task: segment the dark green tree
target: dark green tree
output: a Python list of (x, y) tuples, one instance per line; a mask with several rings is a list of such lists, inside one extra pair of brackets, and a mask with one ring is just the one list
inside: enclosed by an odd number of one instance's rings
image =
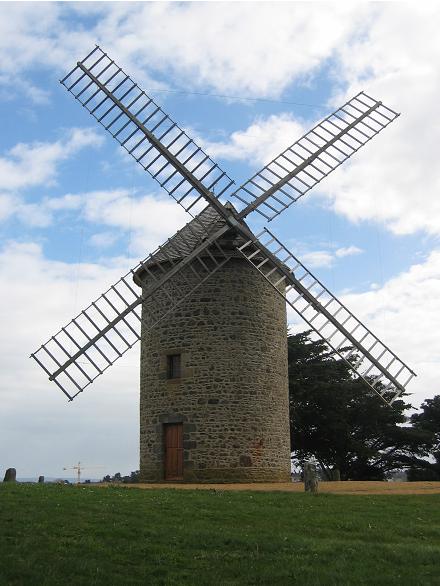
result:
[(440, 480), (440, 395), (436, 395), (433, 399), (428, 399), (422, 404), (420, 412), (412, 415), (411, 420), (414, 429), (419, 433), (424, 457), (415, 457), (409, 458), (409, 462), (408, 479), (413, 481), (420, 480)]
[(138, 470), (130, 472), (130, 475), (124, 476), (122, 479), (123, 483), (131, 483), (129, 484), (135, 483), (139, 483), (140, 473), (140, 471)]
[[(391, 408), (360, 380), (354, 378), (346, 362), (336, 357), (323, 341), (312, 341), (308, 332), (288, 336), (289, 383), (291, 434), (291, 443), (294, 463), (301, 465), (304, 460), (314, 456), (318, 461), (326, 479), (333, 478), (332, 468), (339, 470), (341, 479), (366, 480), (383, 480), (389, 472), (401, 468), (403, 459), (419, 449), (417, 438), (412, 429), (401, 425), (406, 422), (404, 411), (409, 406), (402, 400), (396, 400)], [(352, 359), (357, 359), (354, 353)]]
[(111, 482), (134, 483), (139, 483), (140, 471), (138, 470), (133, 471), (128, 475), (122, 476), (120, 472), (117, 472), (114, 476), (106, 475), (102, 480), (102, 482)]

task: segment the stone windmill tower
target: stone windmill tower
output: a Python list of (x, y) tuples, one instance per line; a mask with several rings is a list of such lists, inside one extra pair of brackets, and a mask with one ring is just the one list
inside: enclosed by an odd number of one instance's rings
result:
[[(203, 282), (196, 290), (191, 268), (172, 280), (170, 294), (175, 295), (175, 289), (188, 296), (185, 302), (152, 328), (148, 327), (148, 318), (166, 309), (167, 300), (155, 295), (144, 303), (144, 333), (141, 339), (141, 467), (142, 477), (150, 480), (179, 479), (202, 481), (241, 481), (286, 480), (290, 478), (290, 442), (288, 397), (286, 305), (283, 298), (252, 266), (235, 248), (242, 240), (238, 231), (231, 229), (220, 240), (221, 251), (214, 246), (202, 253), (201, 258), (205, 264), (221, 263), (213, 277)], [(164, 251), (180, 260), (186, 254), (182, 239), (197, 231), (199, 220), (210, 222), (212, 231), (226, 224), (209, 206), (197, 220), (191, 223), (165, 247)], [(149, 282), (142, 268), (135, 275), (136, 282), (147, 289)], [(161, 252), (148, 263), (150, 270), (159, 270), (156, 264), (164, 261)]]
[[(414, 372), (353, 315), (267, 228), (255, 236), (244, 220), (254, 211), (270, 221), (310, 190), (398, 116), (395, 112), (362, 92), (336, 110), (237, 189), (228, 176), (98, 46), (61, 81), (72, 94), (193, 218), (187, 225), (111, 287), (31, 355), (71, 401), (141, 339), (141, 410), (140, 415), (141, 475), (144, 480), (225, 481), (287, 481), (290, 471), (286, 322), (286, 304), (294, 309), (372, 391), (389, 404), (403, 392)], [(349, 355), (341, 351), (348, 346), (354, 347)], [(196, 213), (202, 202), (208, 206)]]

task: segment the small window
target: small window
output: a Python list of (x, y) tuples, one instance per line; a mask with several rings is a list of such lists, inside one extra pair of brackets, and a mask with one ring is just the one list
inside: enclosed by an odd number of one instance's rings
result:
[(177, 379), (181, 377), (181, 355), (179, 354), (167, 355), (167, 379)]

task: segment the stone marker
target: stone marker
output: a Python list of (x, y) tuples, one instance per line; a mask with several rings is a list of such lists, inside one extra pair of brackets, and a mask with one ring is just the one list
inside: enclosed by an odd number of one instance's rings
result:
[(336, 468), (334, 468), (330, 470), (331, 479), (329, 480), (334, 481), (340, 481), (340, 470)]
[(16, 469), (14, 468), (8, 468), (6, 471), (4, 478), (4, 482), (15, 482), (16, 480)]
[(39, 483), (44, 483), (44, 477), (42, 474), (40, 477), (39, 475), (38, 482)]
[(316, 466), (313, 461), (307, 461), (304, 465), (304, 484), (306, 492), (317, 493), (318, 491), (318, 480)]

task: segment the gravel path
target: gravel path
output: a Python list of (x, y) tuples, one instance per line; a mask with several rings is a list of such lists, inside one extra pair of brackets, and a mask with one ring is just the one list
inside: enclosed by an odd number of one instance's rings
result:
[[(319, 492), (326, 493), (353, 494), (357, 495), (368, 494), (431, 494), (440, 493), (440, 482), (404, 482), (343, 481), (339, 482), (319, 482)], [(127, 484), (121, 484), (120, 486), (129, 488), (156, 489), (200, 490), (233, 491), (271, 491), (294, 492), (303, 492), (304, 488), (303, 484), (299, 482), (285, 483), (259, 483), (243, 484), (239, 483), (223, 484), (188, 484), (175, 482), (177, 483)]]

